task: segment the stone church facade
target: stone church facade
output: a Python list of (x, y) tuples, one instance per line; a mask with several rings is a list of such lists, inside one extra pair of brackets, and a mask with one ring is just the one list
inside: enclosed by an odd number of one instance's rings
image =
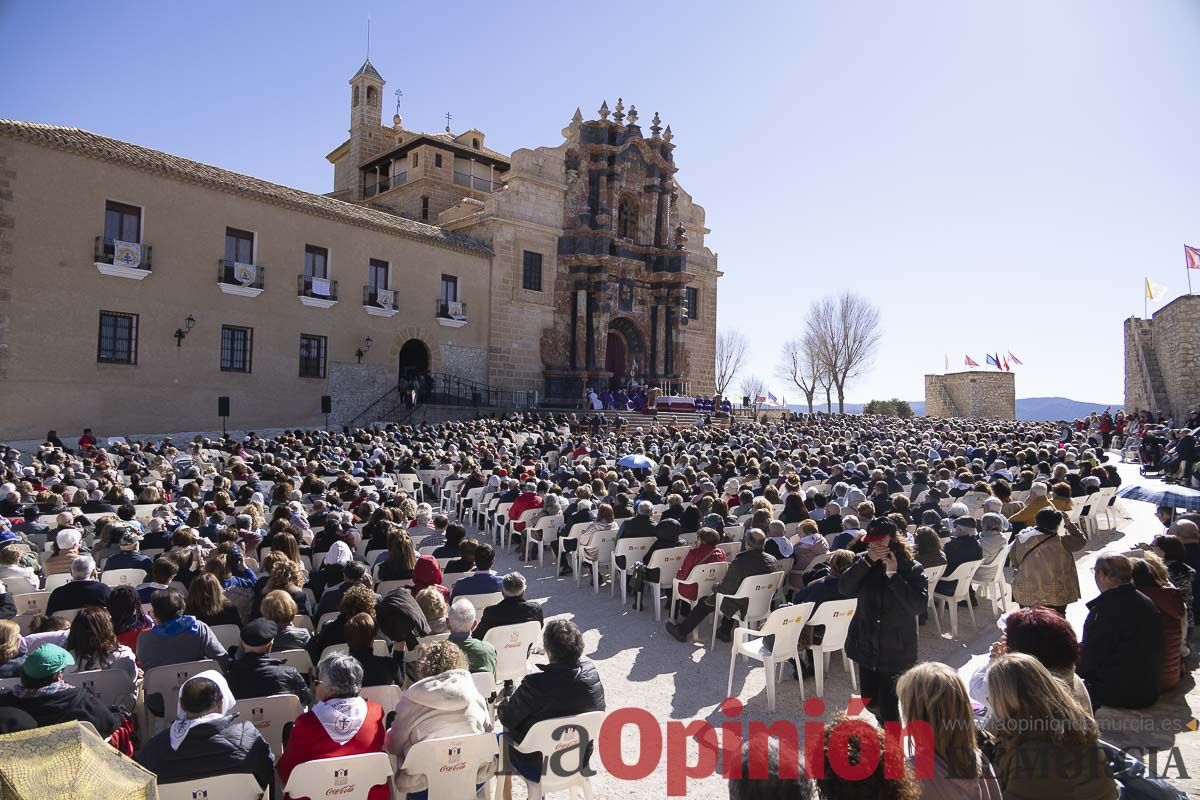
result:
[(547, 401), (569, 405), (583, 396), (587, 388), (645, 383), (680, 392), (712, 393), (714, 381), (718, 268), (716, 255), (705, 246), (705, 212), (677, 182), (672, 130), (655, 116), (644, 131), (635, 107), (603, 105), (589, 121), (577, 109), (557, 146), (517, 150), (510, 156), (488, 149), (480, 129), (432, 134), (406, 130), (398, 112), (389, 128), (378, 120), (386, 82), (368, 61), (351, 80), (352, 121), (349, 138), (328, 156), (335, 166), (334, 197), (379, 208), (476, 240), (491, 249), (489, 309), (490, 329), (485, 375), (471, 375), (496, 388), (536, 392)]

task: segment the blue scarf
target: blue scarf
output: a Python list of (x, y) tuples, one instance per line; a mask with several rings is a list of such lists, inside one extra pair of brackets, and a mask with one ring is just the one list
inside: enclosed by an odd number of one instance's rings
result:
[(194, 616), (186, 615), (182, 615), (163, 624), (155, 625), (152, 629), (152, 633), (159, 636), (168, 637), (173, 637), (183, 633), (194, 632), (198, 631), (198, 622)]

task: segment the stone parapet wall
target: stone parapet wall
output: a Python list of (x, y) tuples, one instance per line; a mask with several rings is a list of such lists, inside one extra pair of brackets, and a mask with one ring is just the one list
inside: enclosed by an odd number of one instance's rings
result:
[(930, 417), (959, 417), (1016, 420), (1015, 378), (1013, 372), (965, 372), (941, 374), (926, 374), (925, 379), (925, 416)]

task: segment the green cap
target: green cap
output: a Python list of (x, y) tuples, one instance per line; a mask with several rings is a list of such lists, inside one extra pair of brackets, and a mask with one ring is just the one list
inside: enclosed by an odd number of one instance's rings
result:
[(53, 676), (68, 666), (76, 664), (70, 653), (58, 645), (52, 644), (46, 644), (39, 647), (27, 656), (23, 665), (23, 674), (31, 678), (43, 679)]

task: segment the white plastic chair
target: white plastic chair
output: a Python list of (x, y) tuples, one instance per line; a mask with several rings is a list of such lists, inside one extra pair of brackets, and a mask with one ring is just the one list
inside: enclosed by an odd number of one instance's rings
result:
[(209, 627), (215, 637), (226, 650), (240, 645), (240, 626), (232, 624), (217, 625)]
[(196, 800), (201, 797), (207, 800), (267, 800), (269, 789), (260, 788), (253, 775), (245, 773), (214, 776), (173, 783), (161, 784), (157, 786), (159, 800)]
[(319, 617), (316, 629), (318, 633), (328, 623), (334, 620), (340, 615), (340, 611), (329, 611), (331, 612), (326, 612)]
[(428, 782), (428, 798), (457, 800), (477, 797), (476, 787), (479, 767), (489, 767), (489, 775), (482, 781), (484, 798), (490, 798), (490, 771), (499, 753), (498, 741), (495, 733), (486, 731), (478, 734), (422, 740), (410, 748), (401, 767), (406, 773), (424, 776)]
[[(617, 540), (613, 551), (610, 556), (610, 572), (611, 578), (610, 595), (615, 595), (618, 583), (620, 585), (621, 603), (625, 603), (627, 599), (627, 585), (626, 576), (632, 571), (634, 564), (641, 560), (655, 541), (655, 537), (633, 537)], [(619, 556), (624, 556), (625, 562), (624, 568), (618, 565)]]
[[(510, 549), (512, 541), (515, 537), (526, 532), (533, 523), (534, 516), (542, 512), (541, 508), (536, 508), (532, 509), (528, 509), (521, 514), (517, 520), (509, 519), (504, 529), (504, 540), (503, 545), (505, 549)], [(517, 531), (515, 526), (518, 524), (524, 525), (523, 531)]]
[(481, 618), (484, 610), (489, 607), (498, 604), (503, 598), (503, 592), (466, 595), (459, 595), (456, 600), (461, 598), (469, 600), (475, 608), (477, 616)]
[(473, 573), (469, 572), (454, 572), (456, 573), (443, 572), (443, 575), (441, 585), (452, 589), (455, 583), (459, 580)]
[(825, 626), (821, 644), (812, 644), (807, 647), (813, 662), (817, 696), (823, 697), (825, 671), (828, 666), (829, 656), (834, 652), (841, 651), (843, 665), (850, 677), (852, 687), (857, 693), (857, 682), (856, 675), (844, 649), (850, 623), (857, 608), (857, 599), (853, 598), (844, 600), (822, 602), (813, 612), (806, 624), (815, 627), (819, 625)]
[(411, 587), (415, 585), (413, 580), (409, 579), (382, 581), (376, 587), (376, 591), (380, 596), (385, 597), (389, 594), (399, 589)]
[(944, 576), (941, 580), (955, 582), (954, 592), (951, 596), (936, 591), (936, 583), (931, 593), (937, 602), (944, 603), (950, 618), (951, 632), (952, 638), (957, 639), (958, 627), (958, 603), (965, 600), (970, 617), (972, 625), (976, 625), (972, 607), (969, 602), (969, 591), (972, 577), (983, 561), (977, 560), (961, 564), (949, 575)]
[(662, 607), (662, 602), (665, 598), (665, 587), (673, 584), (675, 575), (690, 549), (687, 545), (655, 551), (646, 565), (647, 570), (658, 569), (659, 580), (655, 582), (646, 582), (643, 588), (651, 591), (654, 603), (655, 617), (656, 621), (661, 621)]
[(34, 592), (11, 595), (18, 614), (45, 614), (49, 598), (51, 592), (47, 591), (34, 591)]
[[(561, 753), (561, 761), (557, 770), (547, 770), (539, 782), (525, 781), (529, 800), (540, 800), (548, 793), (578, 789), (586, 800), (593, 798), (591, 783), (584, 766), (596, 767), (599, 762), (597, 741), (599, 732), (605, 718), (605, 712), (596, 711), (569, 717), (564, 717), (544, 720), (534, 724), (519, 744), (512, 745), (517, 751), (528, 754), (540, 753), (544, 756), (554, 753)], [(580, 729), (585, 732), (590, 747), (582, 746)], [(574, 726), (565, 730), (561, 730), (567, 726)]]
[(514, 681), (521, 679), (528, 673), (528, 656), (531, 647), (541, 641), (542, 624), (536, 621), (530, 621), (513, 625), (500, 626), (487, 630), (484, 636), (484, 641), (492, 645), (497, 653), (495, 676), (497, 682)]
[(402, 693), (401, 687), (395, 684), (382, 685), (361, 687), (360, 696), (364, 699), (374, 701), (383, 708), (385, 719), (390, 712), (394, 711)]
[[(685, 582), (675, 578), (672, 583), (672, 590), (673, 606), (671, 610), (671, 620), (675, 623), (678, 619), (675, 607), (678, 603), (684, 603), (690, 608), (707, 596), (712, 595), (728, 570), (730, 562), (714, 562), (698, 565), (693, 569)], [(679, 587), (685, 584), (697, 586), (697, 596), (695, 600), (689, 600), (681, 595)]]
[(540, 539), (530, 535), (526, 536), (524, 560), (530, 561), (530, 550), (536, 546), (538, 554), (538, 564), (540, 568), (543, 564), (545, 550), (558, 538), (557, 534), (563, 523), (563, 516), (559, 514), (541, 518), (532, 527), (531, 531), (538, 531), (541, 535)]
[(303, 649), (292, 649), (294, 650), (274, 651), (270, 652), (270, 658), (282, 661), (287, 665), (292, 667), (304, 675), (311, 675), (314, 671), (314, 666), (312, 662), (311, 657), (307, 651)]
[(393, 770), (388, 754), (379, 752), (346, 757), (314, 760), (298, 764), (290, 774), (285, 787), (285, 794), (293, 798), (313, 798), (336, 797), (340, 800), (367, 800), (371, 788), (380, 785), (387, 785), (390, 797), (394, 793), (392, 783)]
[(771, 600), (785, 577), (784, 572), (774, 572), (769, 574), (750, 576), (744, 579), (735, 593), (728, 595), (717, 592), (715, 596), (715, 608), (713, 616), (713, 627), (710, 648), (715, 648), (717, 631), (722, 619), (721, 608), (724, 598), (739, 599), (747, 598), (748, 604), (744, 618), (738, 622), (738, 627), (753, 627), (756, 621), (764, 621), (769, 616)]
[[(982, 563), (972, 576), (971, 585), (977, 587), (980, 594), (985, 594), (990, 599), (993, 612), (997, 616), (1008, 611), (1009, 604), (1009, 589), (1004, 572), (1004, 567), (1008, 559), (1011, 545), (1005, 545), (996, 555), (991, 562)], [(931, 586), (936, 585), (931, 582)]]
[(727, 562), (732, 562), (741, 551), (742, 547), (741, 542), (726, 542), (718, 544), (718, 548), (722, 550), (725, 554)]
[(45, 584), (44, 591), (51, 591), (72, 581), (71, 573), (59, 573), (55, 574), (47, 575), (45, 579)]
[(477, 689), (488, 705), (489, 713), (494, 724), (496, 720), (496, 701), (498, 697), (500, 687), (495, 678), (495, 675), (491, 672), (471, 672), (472, 679)]
[(938, 565), (930, 567), (924, 569), (927, 582), (929, 588), (928, 593), (927, 612), (933, 615), (937, 628), (941, 633), (941, 624), (934, 599), (934, 593), (933, 589), (941, 578), (945, 571), (947, 565)]
[[(766, 671), (765, 679), (768, 702), (768, 711), (774, 713), (776, 704), (776, 686), (782, 666), (790, 659), (794, 661), (798, 674), (801, 668), (798, 648), (799, 636), (813, 609), (813, 603), (807, 602), (801, 604), (782, 607), (772, 612), (760, 630), (739, 627), (734, 634), (731, 654), (726, 697), (732, 697), (733, 681), (737, 659), (739, 655), (762, 662)], [(768, 649), (765, 637), (774, 635), (773, 645)], [(801, 699), (804, 700), (804, 688), (801, 680)]]
[(512, 501), (503, 503), (498, 503), (493, 510), (489, 512), (489, 516), (485, 523), (485, 528), (489, 530), (494, 544), (500, 543), (501, 531), (507, 526), (508, 516), (508, 512), (512, 505)]
[(63, 680), (71, 685), (88, 690), (106, 706), (115, 706), (120, 705), (131, 706), (135, 687), (128, 671), (121, 669), (103, 669), (75, 672), (64, 672)]
[(304, 709), (298, 697), (291, 693), (237, 700), (233, 710), (240, 714), (239, 720), (251, 722), (269, 745), (277, 761), (282, 754), (284, 745), (284, 727), (293, 722), (303, 713)]
[(590, 564), (592, 568), (592, 577), (594, 593), (599, 593), (600, 569), (602, 564), (606, 565), (610, 563), (610, 558), (616, 543), (617, 530), (594, 533), (590, 546), (596, 549), (596, 555), (594, 559), (588, 556), (582, 544), (571, 554), (577, 587), (581, 581), (583, 564)]
[(69, 622), (73, 622), (75, 618), (82, 609), (80, 608), (73, 608), (71, 609), (61, 609), (55, 612), (52, 616), (58, 617), (64, 619)]
[(182, 684), (192, 677), (206, 670), (220, 671), (220, 665), (213, 659), (172, 664), (145, 670), (143, 681), (143, 695), (147, 699), (155, 695), (162, 696), (164, 715), (160, 718), (144, 706), (144, 718), (143, 737), (148, 738), (154, 732), (155, 722), (161, 718), (163, 725), (168, 725), (176, 719), (178, 692)]

